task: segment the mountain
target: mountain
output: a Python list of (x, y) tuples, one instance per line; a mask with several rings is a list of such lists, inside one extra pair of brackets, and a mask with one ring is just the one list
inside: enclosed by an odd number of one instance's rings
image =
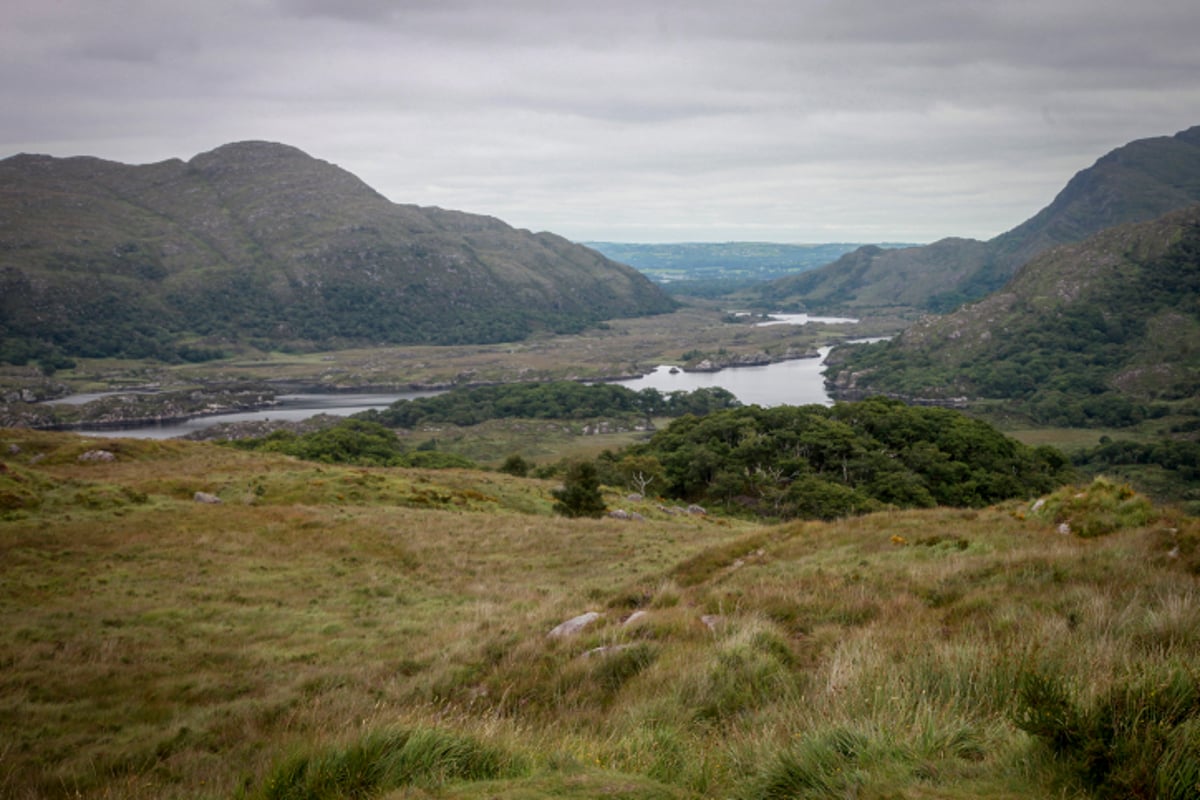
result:
[(1138, 140), (1114, 150), (1074, 176), (1048, 207), (1017, 227), (986, 242), (968, 239), (945, 239), (926, 246), (887, 250), (863, 247), (818, 270), (778, 280), (761, 289), (762, 296), (780, 305), (796, 303), (810, 310), (836, 308), (854, 309), (904, 307), (942, 312), (1001, 288), (1023, 263), (1056, 245), (1078, 242), (1095, 233), (1118, 224), (1150, 220), (1200, 201), (1200, 125), (1174, 135)]
[(1200, 397), (1200, 204), (1149, 222), (1128, 224), (1104, 230), (1081, 243), (1051, 249), (1024, 265), (1004, 289), (943, 317), (928, 316), (886, 344), (835, 349), (827, 378), (842, 398), (885, 392), (910, 399), (992, 398), (1013, 401), (1038, 422), (1075, 425), (1122, 425), (1137, 422), (1157, 402)]
[(52, 347), (67, 355), (201, 357), (222, 343), (252, 341), (264, 346), (328, 347), (348, 344), (489, 342), (520, 339), (539, 329), (575, 330), (607, 318), (661, 313), (676, 305), (641, 273), (552, 234), (517, 230), (492, 217), (392, 203), (350, 173), (284, 144), (240, 141), (191, 158), (134, 166), (87, 157), (64, 158), (23, 154), (0, 161), (0, 334), (8, 361)]

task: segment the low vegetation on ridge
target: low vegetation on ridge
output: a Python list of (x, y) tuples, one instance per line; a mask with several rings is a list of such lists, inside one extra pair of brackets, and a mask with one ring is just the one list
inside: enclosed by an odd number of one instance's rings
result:
[[(0, 723), (8, 739), (0, 754), (0, 794), (12, 798), (589, 797), (663, 798), (1194, 797), (1200, 754), (1200, 623), (1193, 612), (1200, 573), (1198, 521), (1144, 504), (1124, 489), (1078, 487), (1038, 503), (1014, 500), (976, 509), (891, 510), (837, 521), (764, 525), (716, 515), (679, 514), (653, 498), (638, 501), (605, 487), (605, 504), (639, 512), (644, 519), (566, 519), (552, 513), (554, 482), (465, 470), (431, 471), (324, 464), (200, 443), (84, 438), (68, 434), (1, 430), (0, 607), (13, 624), (0, 630)], [(1123, 504), (1133, 510), (1091, 538), (1060, 532), (1064, 513), (1079, 530)], [(573, 635), (549, 636), (561, 621), (588, 619)], [(195, 502), (196, 491), (223, 502)]]

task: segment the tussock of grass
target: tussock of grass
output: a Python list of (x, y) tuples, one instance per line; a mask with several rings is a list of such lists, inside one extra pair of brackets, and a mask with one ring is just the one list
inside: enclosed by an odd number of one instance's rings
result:
[(419, 729), (412, 731), (376, 732), (341, 747), (327, 747), (315, 752), (295, 756), (275, 767), (267, 777), (261, 789), (250, 796), (264, 800), (321, 800), (332, 797), (366, 797), (404, 786), (438, 787), (455, 782), (465, 782), (517, 777), (527, 772), (530, 766), (523, 758), (483, 744), (471, 738), (435, 729)]
[(1062, 526), (1062, 530), (1086, 538), (1105, 535), (1122, 529), (1143, 527), (1155, 519), (1157, 513), (1148, 499), (1138, 494), (1127, 484), (1118, 484), (1101, 477), (1085, 487), (1063, 487), (1036, 504), (1034, 513), (1041, 518)]

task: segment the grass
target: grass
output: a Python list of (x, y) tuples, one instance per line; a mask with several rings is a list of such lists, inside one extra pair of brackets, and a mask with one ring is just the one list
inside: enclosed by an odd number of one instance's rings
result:
[[(65, 434), (0, 430), (0, 489), (18, 498), (0, 512), (0, 796), (15, 798), (376, 797), (384, 798), (715, 797), (1007, 798), (1110, 797), (1135, 789), (1165, 797), (1191, 796), (1197, 757), (1196, 663), (1200, 663), (1200, 521), (1163, 510), (1127, 518), (1094, 538), (1063, 534), (1024, 503), (972, 511), (936, 509), (774, 526), (658, 513), (646, 502), (646, 522), (563, 519), (550, 513), (552, 483), (487, 472), (342, 469), (196, 443), (85, 439)], [(601, 617), (574, 637), (548, 638), (550, 628), (588, 610)], [(89, 449), (109, 449), (113, 462), (79, 462)], [(194, 491), (217, 493), (220, 505), (195, 503)]]

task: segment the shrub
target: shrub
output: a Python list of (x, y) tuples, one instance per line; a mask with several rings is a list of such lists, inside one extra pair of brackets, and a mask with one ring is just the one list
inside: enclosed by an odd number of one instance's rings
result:
[(499, 467), (499, 471), (505, 473), (518, 477), (526, 477), (533, 465), (518, 454), (512, 454), (506, 458), (502, 465)]
[(601, 492), (596, 466), (590, 462), (579, 462), (568, 467), (563, 482), (563, 487), (552, 491), (555, 498), (554, 511), (568, 517), (601, 517), (605, 510), (605, 505)]
[(1155, 517), (1154, 507), (1148, 499), (1138, 494), (1127, 484), (1118, 484), (1099, 476), (1087, 487), (1064, 487), (1036, 504), (1036, 515), (1057, 525), (1068, 525), (1071, 532), (1086, 538), (1105, 535), (1122, 529), (1142, 527), (1150, 523)]

